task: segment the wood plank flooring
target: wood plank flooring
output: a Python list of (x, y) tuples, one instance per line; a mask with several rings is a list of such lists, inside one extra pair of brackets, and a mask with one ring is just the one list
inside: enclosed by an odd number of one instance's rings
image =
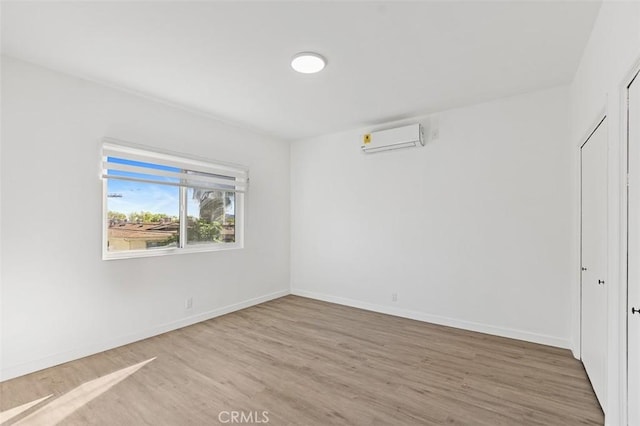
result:
[[(71, 413), (58, 424), (69, 425), (203, 425), (229, 424), (314, 425), (346, 424), (361, 425), (602, 425), (604, 419), (581, 363), (566, 350), (409, 320), (294, 296), (289, 296), (191, 326), (12, 380), (0, 383), (0, 412), (54, 394), (5, 424), (48, 424), (63, 407)], [(119, 381), (107, 375), (156, 357)], [(95, 378), (111, 383), (103, 393), (96, 394)], [(38, 410), (49, 410), (47, 421)]]

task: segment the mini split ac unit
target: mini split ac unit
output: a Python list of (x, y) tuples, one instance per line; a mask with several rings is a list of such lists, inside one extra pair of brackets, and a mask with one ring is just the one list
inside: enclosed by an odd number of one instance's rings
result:
[(370, 153), (396, 149), (410, 147), (424, 146), (424, 130), (422, 124), (413, 124), (411, 125), (374, 132), (364, 135), (361, 147), (363, 152)]

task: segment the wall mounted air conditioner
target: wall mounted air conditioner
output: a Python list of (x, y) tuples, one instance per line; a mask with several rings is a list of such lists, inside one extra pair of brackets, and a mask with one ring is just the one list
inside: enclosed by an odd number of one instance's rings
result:
[(422, 124), (414, 124), (410, 125), (364, 134), (361, 147), (363, 152), (370, 153), (396, 149), (410, 147), (424, 146), (425, 142), (424, 137), (424, 130)]

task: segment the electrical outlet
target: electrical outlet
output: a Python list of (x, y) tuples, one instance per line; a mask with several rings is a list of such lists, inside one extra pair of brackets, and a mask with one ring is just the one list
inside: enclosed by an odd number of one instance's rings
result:
[(398, 294), (394, 292), (393, 294), (392, 292), (391, 298), (393, 302), (397, 302), (398, 296)]
[(193, 299), (192, 297), (188, 297), (185, 301), (185, 309), (192, 309), (193, 305)]

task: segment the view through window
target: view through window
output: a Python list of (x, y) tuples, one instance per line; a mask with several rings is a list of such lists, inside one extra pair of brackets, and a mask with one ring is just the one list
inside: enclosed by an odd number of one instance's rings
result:
[(174, 167), (180, 161), (164, 161), (169, 164), (139, 161), (140, 155), (129, 155), (130, 159), (105, 155), (103, 165), (103, 176), (106, 181), (106, 258), (112, 253), (134, 253), (155, 251), (163, 249), (198, 249), (233, 245), (237, 242), (236, 211), (238, 201), (238, 177), (230, 174), (210, 173), (194, 167)]

